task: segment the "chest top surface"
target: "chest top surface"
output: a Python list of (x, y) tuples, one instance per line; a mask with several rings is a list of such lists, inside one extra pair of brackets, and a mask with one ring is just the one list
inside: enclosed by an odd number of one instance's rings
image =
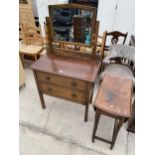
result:
[(98, 60), (85, 60), (77, 59), (69, 57), (57, 56), (51, 54), (47, 54), (43, 56), (30, 67), (34, 70), (43, 72), (53, 74), (77, 79), (90, 82), (94, 82), (100, 66), (100, 61)]

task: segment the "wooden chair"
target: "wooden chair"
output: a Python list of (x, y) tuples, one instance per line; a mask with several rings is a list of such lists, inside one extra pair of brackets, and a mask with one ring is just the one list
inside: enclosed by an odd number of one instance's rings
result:
[(112, 74), (126, 76), (131, 79), (131, 78), (134, 79), (135, 73), (135, 48), (131, 46), (125, 45), (121, 45), (117, 44), (119, 45), (111, 45), (110, 48), (111, 53), (107, 56), (104, 59), (102, 63), (101, 75), (100, 78), (102, 79), (104, 74), (109, 73), (107, 74)]
[(44, 48), (44, 44), (43, 39), (41, 35), (40, 33), (39, 35), (38, 29), (37, 29), (33, 27), (28, 27), (27, 24), (23, 23), (21, 23), (21, 27), (23, 35), (23, 40), (19, 46), (19, 50), (21, 59), (23, 64), (24, 64), (24, 59), (25, 57), (30, 58), (31, 58), (31, 60), (35, 61), (40, 57), (40, 53), (42, 52)]
[[(134, 133), (135, 133), (135, 98), (133, 104), (133, 109), (131, 118), (128, 120), (128, 124), (127, 131)], [(129, 44), (130, 46), (134, 46), (135, 48), (135, 35), (131, 35)]]
[(42, 36), (40, 27), (37, 27), (29, 26), (25, 23), (21, 23), (21, 27), (25, 40), (25, 44), (30, 45), (39, 45), (43, 46), (44, 44), (44, 38)]
[(22, 40), (20, 45), (19, 46), (20, 56), (22, 61), (22, 63), (25, 57), (30, 58), (33, 60), (37, 60), (39, 58), (40, 54), (43, 50), (47, 43), (46, 38), (43, 38), (41, 34), (41, 30), (40, 27), (36, 27), (33, 11), (32, 2), (32, 0), (28, 0), (24, 1), (25, 0), (20, 0), (19, 3), (19, 22), (21, 31), (20, 36), (20, 37)]
[[(132, 95), (132, 81), (128, 79), (125, 77), (119, 76), (115, 76), (109, 75), (107, 74), (104, 78), (100, 86), (100, 88), (96, 97), (94, 106), (96, 111), (95, 114), (95, 119), (93, 132), (92, 137), (92, 142), (94, 142), (94, 139), (97, 139), (107, 143), (111, 144), (110, 150), (111, 149), (113, 148), (119, 131), (121, 127), (126, 120), (126, 119), (131, 117), (132, 109), (131, 101)], [(96, 136), (96, 132), (100, 117), (103, 114), (110, 117), (111, 117), (115, 119), (114, 129), (113, 130), (112, 141)]]
[(105, 31), (107, 32), (104, 32), (102, 37), (100, 36), (97, 38), (102, 38), (102, 42), (98, 42), (98, 45), (96, 46), (100, 47), (99, 51), (98, 51), (100, 54), (102, 58), (103, 59), (105, 55), (109, 54), (108, 53), (107, 51), (109, 50), (109, 45), (106, 45), (107, 39), (109, 37), (111, 37), (111, 44), (117, 44), (119, 40), (120, 37), (124, 38), (122, 44), (124, 44), (126, 40), (128, 33), (125, 33), (125, 34), (118, 31), (109, 32)]

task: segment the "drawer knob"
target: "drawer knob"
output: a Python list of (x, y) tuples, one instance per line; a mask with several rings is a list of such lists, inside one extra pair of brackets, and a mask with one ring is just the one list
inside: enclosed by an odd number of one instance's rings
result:
[(71, 94), (73, 95), (71, 96), (76, 97), (76, 94), (74, 93)]
[(52, 88), (49, 88), (46, 90), (51, 91), (52, 91)]
[(73, 87), (77, 86), (77, 83), (76, 82), (72, 82), (72, 86), (75, 86)]
[(44, 78), (48, 81), (50, 80), (50, 77), (48, 77)]

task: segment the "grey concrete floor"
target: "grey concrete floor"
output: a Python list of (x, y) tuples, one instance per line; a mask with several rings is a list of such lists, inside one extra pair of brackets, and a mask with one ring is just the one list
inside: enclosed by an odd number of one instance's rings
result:
[[(127, 125), (128, 124), (124, 124), (119, 133), (113, 150), (110, 150), (110, 145), (106, 143), (96, 140), (95, 139), (95, 143), (91, 143), (91, 138), (94, 121), (94, 111), (92, 105), (90, 105), (88, 122), (84, 122), (84, 106), (68, 101), (44, 95), (46, 105), (46, 109), (42, 110), (37, 90), (32, 71), (29, 69), (25, 69), (26, 77), (26, 86), (21, 88), (19, 94), (19, 110), (20, 118), (19, 122), (20, 140), (20, 155), (135, 155), (135, 135), (126, 131)], [(112, 133), (114, 120), (111, 118), (102, 115), (97, 132), (97, 135), (111, 140)], [(98, 85), (96, 85), (94, 92), (94, 98), (97, 92)]]

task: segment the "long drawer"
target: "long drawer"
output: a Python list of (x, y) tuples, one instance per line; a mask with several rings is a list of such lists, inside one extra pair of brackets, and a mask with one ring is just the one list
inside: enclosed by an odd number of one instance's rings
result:
[(52, 95), (53, 96), (62, 98), (66, 99), (80, 103), (85, 104), (86, 100), (86, 93), (82, 91), (79, 91), (75, 89), (75, 90), (68, 88), (57, 85), (51, 85), (46, 83), (40, 82), (39, 83), (39, 87), (42, 92), (48, 95)]
[(43, 82), (52, 84), (61, 86), (66, 87), (67, 87), (80, 90), (85, 91), (86, 91), (87, 85), (87, 83), (83, 81), (66, 77), (60, 76), (55, 75), (41, 72), (39, 72), (37, 70), (36, 74), (37, 80)]

